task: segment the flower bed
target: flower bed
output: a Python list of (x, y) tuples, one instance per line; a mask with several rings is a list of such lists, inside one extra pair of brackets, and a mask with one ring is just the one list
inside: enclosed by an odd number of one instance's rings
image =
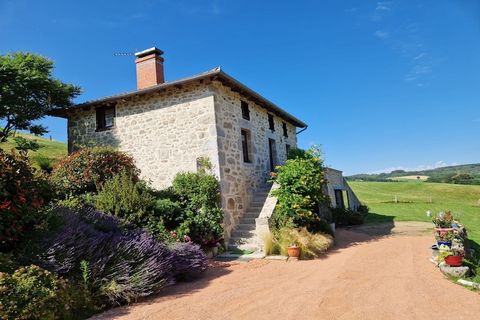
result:
[[(474, 251), (470, 249), (469, 241), (467, 236), (467, 232), (463, 224), (458, 221), (450, 211), (446, 211), (439, 213), (433, 217), (432, 221), (435, 225), (434, 233), (436, 242), (432, 247), (432, 257), (431, 261), (435, 263), (444, 274), (456, 278), (463, 278), (473, 276), (478, 272), (478, 267), (475, 256)], [(428, 211), (427, 215), (432, 215)]]

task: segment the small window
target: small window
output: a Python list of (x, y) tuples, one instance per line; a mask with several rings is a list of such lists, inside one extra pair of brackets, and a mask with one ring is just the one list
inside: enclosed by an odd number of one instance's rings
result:
[(100, 107), (96, 109), (97, 129), (97, 130), (101, 130), (108, 129), (113, 127), (115, 123), (115, 107), (113, 106), (103, 106), (105, 107)]
[(287, 159), (288, 157), (288, 155), (290, 151), (291, 147), (289, 144), (288, 144), (287, 143), (285, 147), (286, 153)]
[(250, 120), (250, 113), (248, 103), (244, 101), (241, 101), (242, 118), (246, 120)]
[(283, 122), (283, 135), (284, 137), (288, 137), (288, 133), (287, 126), (285, 122)]
[(249, 151), (250, 145), (250, 133), (246, 130), (241, 129), (241, 138), (242, 146), (243, 158), (244, 162), (249, 163), (251, 162)]
[(273, 131), (275, 131), (274, 123), (274, 119), (273, 115), (269, 114), (268, 115), (269, 129)]

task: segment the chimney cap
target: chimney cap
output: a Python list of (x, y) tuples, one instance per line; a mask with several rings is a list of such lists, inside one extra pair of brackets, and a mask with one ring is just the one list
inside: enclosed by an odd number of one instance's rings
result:
[(151, 48), (143, 50), (144, 51), (136, 52), (135, 55), (137, 58), (141, 58), (148, 55), (152, 54), (156, 54), (161, 55), (164, 53), (163, 51), (155, 47), (151, 47)]

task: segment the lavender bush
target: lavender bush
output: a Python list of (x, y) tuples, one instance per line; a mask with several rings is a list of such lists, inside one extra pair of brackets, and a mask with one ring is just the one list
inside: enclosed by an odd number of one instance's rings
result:
[(157, 240), (150, 234), (140, 229), (129, 230), (124, 228), (120, 219), (106, 215), (90, 208), (86, 208), (73, 212), (68, 209), (58, 209), (57, 213), (61, 217), (63, 224), (49, 240), (45, 241), (44, 248), (45, 253), (41, 258), (42, 266), (47, 269), (69, 278), (81, 276), (95, 297), (105, 304), (121, 304), (136, 300), (141, 297), (157, 293), (166, 286), (173, 284), (176, 279), (188, 279), (199, 275), (207, 269), (207, 259), (200, 247), (191, 243), (179, 243), (169, 248)]
[(173, 262), (174, 264), (174, 274), (177, 280), (178, 279), (186, 280), (197, 277), (203, 273), (207, 269), (208, 265), (206, 254), (201, 250), (200, 246), (195, 244), (192, 242), (185, 243), (177, 243), (173, 246), (172, 250), (175, 257)]

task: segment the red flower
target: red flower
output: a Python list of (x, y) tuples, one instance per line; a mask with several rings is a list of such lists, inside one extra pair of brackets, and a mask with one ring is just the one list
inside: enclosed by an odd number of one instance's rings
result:
[(26, 197), (22, 194), (20, 194), (14, 197), (15, 202), (17, 202), (19, 204), (25, 204), (26, 202)]
[(11, 201), (7, 201), (9, 200), (5, 201), (2, 203), (0, 203), (0, 209), (8, 209), (10, 207), (11, 203)]

